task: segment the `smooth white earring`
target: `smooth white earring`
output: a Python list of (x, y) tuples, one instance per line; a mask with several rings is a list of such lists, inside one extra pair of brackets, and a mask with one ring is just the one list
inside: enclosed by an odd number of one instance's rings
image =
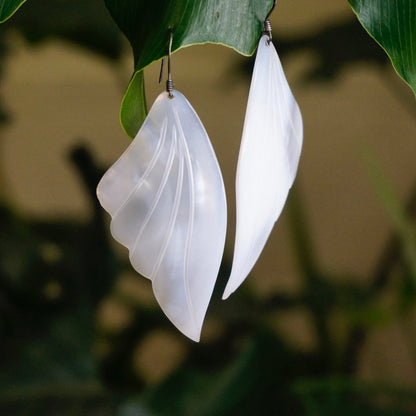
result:
[(223, 295), (223, 299), (228, 298), (246, 278), (260, 255), (272, 229), (282, 210), (296, 175), (303, 139), (303, 130), (301, 113), (288, 85), (281, 63), (271, 40), (271, 26), (267, 17), (265, 23), (266, 34), (262, 35), (258, 47), (249, 95), (239, 155), (236, 179), (236, 196), (237, 216), (234, 254), (231, 274)]
[(173, 88), (170, 72), (170, 62), (172, 39), (172, 32), (169, 43), (167, 91), (158, 96), (140, 130), (128, 148), (103, 176), (97, 188), (97, 196), (102, 206), (112, 216), (111, 231), (114, 238), (129, 249), (130, 262), (138, 272), (151, 280), (155, 296), (163, 311), (178, 329), (194, 341), (199, 341), (202, 325), (215, 283), (223, 254), (226, 230), (227, 214), (225, 192), (221, 172), (208, 136), (197, 114), (184, 96)]

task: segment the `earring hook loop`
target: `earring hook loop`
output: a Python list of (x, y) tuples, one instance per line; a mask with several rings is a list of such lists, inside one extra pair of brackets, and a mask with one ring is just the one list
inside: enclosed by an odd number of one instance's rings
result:
[(269, 19), (269, 18), (276, 6), (277, 2), (277, 0), (274, 0), (272, 7), (266, 17), (264, 21), (264, 26), (265, 32), (269, 38), (268, 42), (269, 44), (272, 40), (272, 32), (271, 23)]

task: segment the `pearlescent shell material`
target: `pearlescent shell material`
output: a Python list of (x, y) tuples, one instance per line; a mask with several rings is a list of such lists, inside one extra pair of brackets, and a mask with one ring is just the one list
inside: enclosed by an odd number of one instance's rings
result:
[(268, 43), (268, 36), (262, 36), (258, 47), (249, 95), (241, 144), (237, 169), (236, 188), (237, 221), (234, 254), (231, 274), (223, 295), (224, 300), (237, 289), (250, 272), (260, 255), (274, 225), (283, 208), (296, 175), (303, 139), (303, 130), (301, 113), (289, 87), (276, 51), (272, 43)]
[(220, 266), (225, 242), (227, 214), (224, 186), (218, 163), (206, 131), (191, 105), (180, 92), (174, 90), (172, 99), (164, 92), (158, 96), (138, 134), (124, 153), (104, 175), (97, 188), (97, 196), (102, 206), (112, 216), (111, 231), (114, 238), (129, 249), (130, 262), (138, 272), (151, 280), (155, 296), (164, 312), (177, 328), (194, 341), (199, 341), (202, 325)]

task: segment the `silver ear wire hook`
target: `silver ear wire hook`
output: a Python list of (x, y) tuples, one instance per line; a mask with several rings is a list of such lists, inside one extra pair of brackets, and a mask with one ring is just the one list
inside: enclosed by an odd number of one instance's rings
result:
[[(171, 77), (171, 54), (173, 38), (173, 30), (171, 27), (169, 28), (170, 34), (169, 44), (168, 51), (168, 78), (166, 82), (166, 90), (168, 93), (169, 98), (173, 98), (173, 94), (174, 84)], [(165, 58), (163, 58), (161, 64), (161, 66), (159, 78), (159, 83), (160, 83), (162, 79), (164, 66)]]
[(272, 40), (272, 29), (271, 24), (269, 18), (273, 11), (277, 3), (277, 0), (274, 0), (273, 6), (267, 15), (264, 22), (264, 30), (267, 35), (269, 38), (267, 42), (269, 44)]
[(168, 49), (168, 78), (166, 82), (166, 91), (168, 92), (169, 98), (173, 98), (173, 93), (174, 84), (171, 77), (171, 53), (173, 38), (173, 30), (174, 29), (170, 28), (169, 51)]

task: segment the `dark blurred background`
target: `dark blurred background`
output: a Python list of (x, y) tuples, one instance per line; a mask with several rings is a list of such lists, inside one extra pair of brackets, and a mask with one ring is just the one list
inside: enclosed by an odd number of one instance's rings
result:
[[(229, 272), (234, 234), (234, 177), (253, 60), (224, 47), (209, 45), (186, 48), (174, 54), (172, 64), (176, 87), (188, 97), (207, 129), (223, 171), (229, 207), (228, 239), (223, 264), (199, 344), (189, 341), (172, 326), (154, 300), (149, 282), (131, 270), (126, 251), (109, 236), (109, 219), (96, 200), (94, 187), (107, 167), (115, 161), (129, 142), (118, 123), (119, 106), (133, 67), (130, 49), (109, 17), (101, 0), (47, 0), (28, 2), (0, 30), (0, 158), (0, 415), (220, 416), (225, 415), (416, 415), (416, 252), (414, 241), (416, 206), (416, 168), (415, 164), (416, 108), (413, 92), (396, 76), (385, 54), (360, 26), (345, 1), (281, 1), (272, 16), (274, 39), (290, 84), (304, 116), (305, 139), (298, 176), (287, 205), (249, 279), (227, 302), (219, 300)], [(157, 84), (159, 63), (145, 70), (149, 106), (163, 87)]]

